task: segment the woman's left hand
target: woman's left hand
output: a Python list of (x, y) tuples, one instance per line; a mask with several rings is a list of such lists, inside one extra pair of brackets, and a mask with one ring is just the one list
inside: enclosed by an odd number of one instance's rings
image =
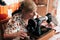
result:
[(52, 22), (51, 21), (49, 26), (53, 29), (55, 26), (56, 25)]

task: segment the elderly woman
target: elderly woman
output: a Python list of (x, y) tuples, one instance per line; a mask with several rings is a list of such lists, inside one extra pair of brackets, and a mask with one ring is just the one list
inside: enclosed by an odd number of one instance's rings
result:
[[(26, 37), (27, 37), (27, 32), (26, 34), (27, 30), (25, 29), (28, 23), (28, 20), (34, 17), (37, 7), (35, 3), (31, 0), (27, 0), (23, 1), (20, 9), (12, 13), (12, 17), (8, 22), (6, 26), (8, 27), (6, 28), (4, 34), (4, 38), (10, 38), (5, 40), (10, 40), (8, 39), (13, 40), (20, 40), (20, 38), (23, 39)], [(20, 10), (21, 9), (23, 10)]]
[[(28, 25), (28, 20), (34, 18), (37, 8), (36, 4), (32, 0), (25, 0), (22, 3), (20, 9), (12, 13), (12, 18), (8, 21), (7, 25), (6, 24), (7, 28), (5, 29), (5, 32), (4, 32), (4, 38), (10, 38), (10, 40), (20, 40), (20, 38), (25, 40), (24, 38), (29, 36), (27, 36), (27, 30), (26, 30), (26, 26)], [(46, 21), (41, 24), (47, 25)], [(23, 9), (21, 10), (21, 9)], [(6, 39), (7, 40), (7, 39)], [(9, 40), (9, 39), (8, 40)]]

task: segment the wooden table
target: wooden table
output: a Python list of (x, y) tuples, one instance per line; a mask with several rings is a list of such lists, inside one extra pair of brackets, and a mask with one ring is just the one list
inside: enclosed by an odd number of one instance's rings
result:
[(37, 40), (47, 40), (55, 34), (55, 30), (51, 29), (53, 30), (51, 30), (48, 32), (40, 36)]

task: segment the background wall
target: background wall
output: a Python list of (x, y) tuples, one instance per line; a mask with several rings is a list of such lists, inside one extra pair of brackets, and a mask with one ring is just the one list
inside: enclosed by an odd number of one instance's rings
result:
[(60, 26), (60, 0), (58, 0), (57, 11), (57, 16), (56, 17), (58, 21), (58, 25)]

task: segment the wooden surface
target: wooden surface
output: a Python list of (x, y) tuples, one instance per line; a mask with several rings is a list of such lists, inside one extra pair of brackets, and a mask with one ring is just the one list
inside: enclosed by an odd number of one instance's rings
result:
[(47, 40), (55, 34), (55, 30), (50, 30), (50, 31), (44, 34), (39, 38), (36, 40)]

